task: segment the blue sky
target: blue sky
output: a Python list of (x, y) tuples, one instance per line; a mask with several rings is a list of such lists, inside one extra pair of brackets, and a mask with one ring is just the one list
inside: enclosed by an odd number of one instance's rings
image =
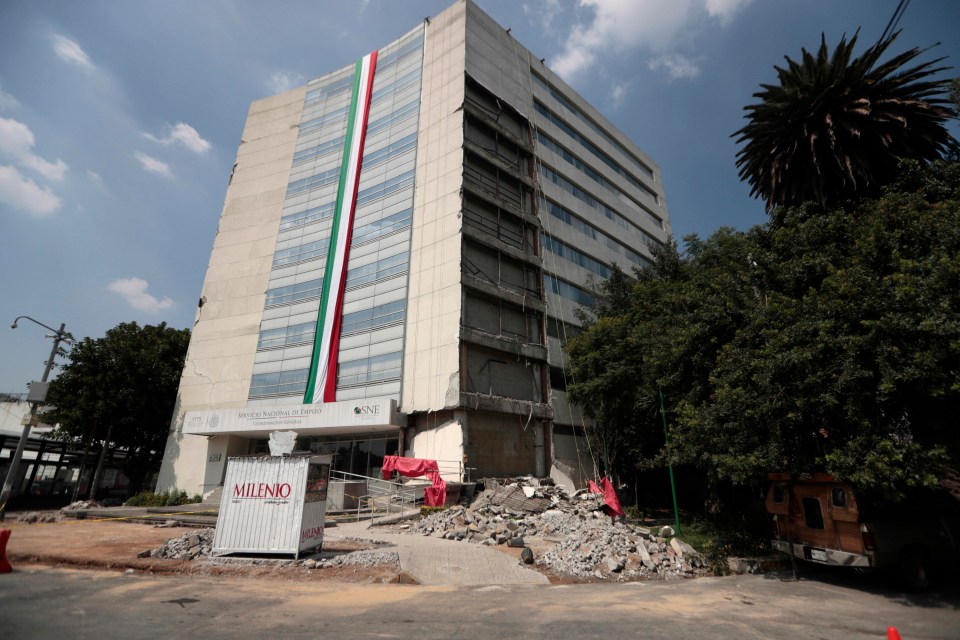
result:
[[(28, 381), (39, 377), (50, 345), (40, 328), (25, 321), (14, 331), (7, 324), (23, 313), (53, 327), (62, 322), (78, 337), (98, 337), (120, 322), (191, 326), (229, 175), (249, 103), (338, 68), (402, 35), (425, 17), (438, 14), (451, 0), (389, 0), (339, 1), (169, 0), (149, 2), (35, 0), (0, 3), (0, 267), (4, 288), (0, 310), (0, 392), (23, 392)], [(880, 36), (898, 0), (480, 0), (479, 5), (603, 112), (661, 165), (674, 235), (707, 234), (724, 225), (744, 229), (766, 220), (762, 206), (737, 179), (732, 132), (742, 126), (743, 111), (761, 82), (776, 82), (773, 66), (818, 46), (822, 31), (830, 44), (861, 28), (861, 51)], [(922, 58), (948, 56), (947, 64), (960, 67), (960, 1), (918, 0), (909, 5), (899, 24), (903, 32), (891, 52), (938, 44)]]

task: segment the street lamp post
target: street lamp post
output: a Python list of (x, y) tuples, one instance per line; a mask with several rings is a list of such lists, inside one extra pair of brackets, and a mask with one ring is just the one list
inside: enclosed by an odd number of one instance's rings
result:
[[(29, 432), (37, 414), (40, 402), (31, 402), (29, 420), (24, 426), (19, 442), (6, 477), (0, 496), (0, 521), (4, 518), (7, 502), (10, 497), (24, 449), (29, 436)], [(11, 325), (11, 329), (16, 329), (18, 320), (26, 319), (53, 332), (52, 337), (54, 341), (50, 356), (46, 363), (41, 382), (46, 383), (54, 362), (61, 341), (71, 345), (72, 341), (65, 329), (65, 324), (61, 323), (60, 328), (56, 330), (28, 316), (18, 316)]]

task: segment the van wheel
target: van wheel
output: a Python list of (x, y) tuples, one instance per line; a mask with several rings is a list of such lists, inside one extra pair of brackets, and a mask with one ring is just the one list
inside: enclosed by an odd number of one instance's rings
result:
[(930, 583), (930, 570), (925, 556), (921, 551), (915, 550), (909, 550), (904, 552), (898, 564), (897, 571), (900, 582), (903, 587), (911, 591), (918, 591), (926, 589)]

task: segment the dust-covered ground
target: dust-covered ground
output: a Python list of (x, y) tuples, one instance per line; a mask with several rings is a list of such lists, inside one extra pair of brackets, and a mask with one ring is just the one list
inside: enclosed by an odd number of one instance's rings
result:
[[(18, 564), (39, 564), (60, 567), (93, 568), (120, 571), (130, 570), (158, 574), (183, 574), (264, 578), (291, 581), (325, 581), (373, 584), (378, 583), (413, 582), (409, 577), (400, 573), (397, 561), (389, 561), (388, 554), (382, 554), (388, 561), (366, 567), (366, 562), (326, 567), (323, 562), (314, 565), (292, 562), (289, 558), (237, 557), (219, 558), (199, 557), (192, 560), (178, 558), (138, 557), (146, 552), (200, 530), (126, 522), (122, 520), (79, 520), (59, 517), (58, 511), (40, 512), (39, 522), (29, 523), (17, 522), (17, 513), (8, 514), (2, 526), (12, 530), (6, 556), (16, 570)], [(372, 542), (340, 539), (336, 535), (336, 527), (326, 531), (322, 553), (303, 557), (309, 559), (334, 559), (354, 552), (376, 549)]]

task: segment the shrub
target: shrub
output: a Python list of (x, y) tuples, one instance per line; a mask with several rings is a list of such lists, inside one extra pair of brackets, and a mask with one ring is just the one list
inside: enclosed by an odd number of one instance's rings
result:
[(165, 493), (154, 493), (146, 491), (137, 494), (128, 499), (123, 506), (159, 507), (168, 506), (176, 506), (201, 502), (202, 498), (199, 494), (189, 497), (185, 491), (171, 490)]

